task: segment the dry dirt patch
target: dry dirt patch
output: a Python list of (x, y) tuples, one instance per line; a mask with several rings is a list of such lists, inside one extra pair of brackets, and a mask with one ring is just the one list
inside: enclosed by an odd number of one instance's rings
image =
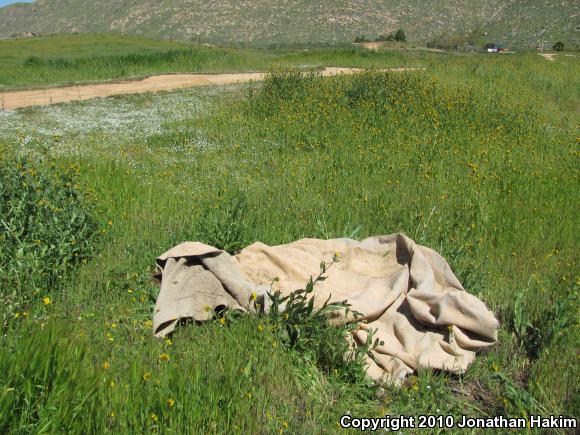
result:
[[(200, 86), (241, 83), (252, 81), (262, 80), (266, 73), (260, 72), (252, 72), (250, 73), (203, 74), (170, 74), (151, 76), (141, 80), (124, 81), (115, 83), (105, 83), (30, 90), (15, 91), (0, 93), (0, 109), (13, 109), (34, 106), (69, 102), (116, 95), (155, 92)], [(356, 68), (326, 67), (321, 72), (323, 76), (327, 76), (339, 74), (351, 74), (363, 70)], [(394, 68), (389, 70), (401, 71), (412, 70), (417, 68)]]
[(541, 56), (550, 61), (555, 61), (555, 58), (556, 54), (552, 53), (540, 53), (540, 57)]

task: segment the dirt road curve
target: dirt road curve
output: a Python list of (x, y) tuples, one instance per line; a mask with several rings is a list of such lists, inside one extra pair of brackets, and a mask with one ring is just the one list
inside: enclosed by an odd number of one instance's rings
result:
[[(240, 83), (263, 79), (266, 73), (229, 73), (208, 75), (194, 74), (170, 74), (153, 76), (140, 80), (63, 87), (5, 92), (0, 94), (0, 109), (13, 109), (32, 106), (45, 105), (83, 100), (99, 97), (106, 97), (114, 95), (154, 92), (199, 86)], [(348, 68), (328, 67), (321, 72), (325, 76), (340, 74), (351, 74), (361, 70), (356, 68)], [(414, 68), (395, 68), (391, 70), (411, 70)]]

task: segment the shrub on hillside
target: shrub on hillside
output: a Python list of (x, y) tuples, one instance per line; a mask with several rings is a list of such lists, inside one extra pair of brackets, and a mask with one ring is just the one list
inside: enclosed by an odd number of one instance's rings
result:
[(557, 41), (553, 46), (553, 48), (554, 50), (559, 52), (564, 51), (564, 43), (561, 41)]
[(396, 31), (394, 35), (394, 40), (400, 42), (406, 42), (406, 36), (405, 31), (401, 28)]
[(371, 40), (364, 35), (357, 35), (355, 38), (354, 42), (356, 43), (360, 43), (371, 42)]
[(75, 180), (78, 169), (74, 166), (64, 169), (58, 167), (53, 163), (44, 162), (34, 164), (24, 158), (0, 157), (0, 260), (3, 270), (0, 276), (0, 304), (3, 308), (0, 315), (10, 315), (26, 310), (28, 306), (52, 293), (62, 279), (66, 277), (73, 266), (86, 258), (90, 253), (96, 233), (96, 224), (82, 192)]
[(394, 34), (392, 33), (388, 33), (390, 34), (382, 34), (378, 36), (375, 40), (376, 42), (393, 41), (394, 39)]
[(391, 41), (406, 42), (406, 35), (404, 30), (399, 28), (396, 32), (392, 32), (388, 34), (381, 34), (373, 41), (378, 42)]

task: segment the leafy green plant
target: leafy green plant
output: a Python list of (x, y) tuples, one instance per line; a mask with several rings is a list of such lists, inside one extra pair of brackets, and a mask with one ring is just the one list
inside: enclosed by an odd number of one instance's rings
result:
[(225, 199), (213, 207), (207, 207), (204, 216), (204, 224), (201, 235), (203, 242), (232, 254), (236, 253), (247, 245), (250, 223), (246, 220), (244, 215), (246, 207), (246, 202), (244, 196), (239, 195)]
[(345, 318), (351, 315), (356, 319), (361, 318), (362, 314), (351, 310), (351, 305), (346, 301), (330, 302), (331, 296), (317, 308), (315, 304), (315, 298), (313, 294), (316, 284), (327, 279), (325, 275), (333, 264), (340, 260), (336, 255), (331, 262), (321, 261), (319, 274), (316, 278), (311, 277), (304, 288), (296, 290), (283, 297), (280, 291), (268, 292), (270, 305), (267, 317), (272, 329), (285, 347), (295, 351), (304, 358), (315, 361), (316, 366), (327, 374), (334, 374), (349, 382), (369, 384), (365, 374), (364, 356), (369, 354), (370, 350), (380, 344), (378, 339), (373, 340), (373, 333), (369, 334), (364, 345), (350, 347), (346, 337), (358, 327), (357, 322), (339, 323), (331, 321), (337, 317), (338, 311), (342, 311)]
[(557, 41), (553, 46), (553, 48), (554, 50), (559, 52), (564, 51), (564, 43), (561, 41)]
[[(97, 231), (97, 226), (85, 194), (76, 181), (78, 167), (73, 165), (63, 168), (48, 160), (34, 164), (25, 158), (4, 156), (0, 161), (0, 262), (3, 266), (3, 272), (0, 276), (0, 304), (3, 316), (27, 309), (30, 304), (54, 293), (61, 281), (69, 275), (74, 265), (86, 260), (91, 253)], [(51, 299), (45, 299), (46, 305)]]
[(543, 351), (550, 346), (554, 345), (558, 345), (561, 338), (565, 332), (575, 324), (577, 319), (576, 314), (578, 310), (577, 294), (573, 292), (569, 293), (566, 297), (556, 300), (553, 305), (543, 309), (538, 317), (532, 319), (525, 308), (524, 299), (524, 292), (521, 291), (516, 294), (513, 312), (509, 326), (515, 335), (519, 344), (525, 351), (531, 360), (538, 358)]
[(397, 30), (394, 35), (394, 40), (400, 42), (406, 42), (406, 35), (404, 29), (401, 28)]

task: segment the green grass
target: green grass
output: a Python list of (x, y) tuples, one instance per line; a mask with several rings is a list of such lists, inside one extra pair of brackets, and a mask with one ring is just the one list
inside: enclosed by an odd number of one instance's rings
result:
[[(338, 419), (345, 412), (361, 416), (392, 414), (518, 415), (535, 413), (578, 416), (578, 257), (576, 205), (579, 198), (577, 123), (578, 96), (577, 59), (564, 58), (552, 63), (534, 55), (510, 57), (450, 56), (430, 59), (426, 73), (377, 73), (329, 78), (279, 73), (263, 84), (122, 97), (2, 114), (0, 141), (33, 160), (46, 149), (58, 162), (79, 164), (79, 183), (93, 191), (101, 237), (91, 260), (64, 284), (49, 306), (30, 305), (28, 319), (20, 315), (1, 339), (0, 369), (7, 374), (0, 382), (0, 426), (4, 432), (143, 432), (157, 426), (160, 432), (183, 431), (262, 433), (277, 431), (335, 433)], [(247, 318), (224, 328), (218, 322), (181, 328), (171, 343), (152, 339), (150, 320), (158, 288), (150, 281), (154, 257), (186, 239), (242, 246), (257, 240), (274, 245), (305, 237), (342, 237), (361, 227), (356, 238), (401, 231), (444, 254), (466, 289), (482, 298), (501, 319), (500, 341), (461, 376), (421, 372), (400, 389), (388, 388), (383, 398), (365, 398), (364, 385), (337, 377), (282, 346), (274, 346), (274, 332), (259, 318)], [(381, 53), (362, 59), (360, 53), (337, 52), (346, 62), (367, 64), (384, 62)], [(293, 63), (309, 64), (322, 53), (286, 53)], [(239, 197), (245, 201), (244, 212), (233, 222), (232, 206)], [(218, 230), (236, 237), (223, 240)]]
[(111, 56), (131, 54), (146, 54), (162, 52), (170, 50), (189, 48), (189, 44), (172, 41), (158, 40), (104, 33), (102, 34), (79, 34), (75, 35), (59, 34), (48, 36), (21, 39), (5, 40), (0, 40), (0, 60), (4, 65), (8, 64), (19, 65), (29, 57), (34, 56), (49, 58), (79, 58), (95, 56)]
[(392, 67), (423, 64), (430, 59), (442, 55), (419, 51), (405, 56), (397, 51), (372, 52), (359, 47), (325, 48), (315, 48), (311, 50), (300, 50), (278, 49), (268, 50), (220, 48), (166, 41), (161, 41), (104, 34), (84, 35), (59, 35), (21, 40), (0, 40), (0, 89), (62, 85), (95, 81), (137, 78), (160, 73), (208, 73), (241, 71), (264, 71), (274, 67), (296, 66), (311, 68), (323, 66), (359, 66)]
[(205, 432), (224, 433), (271, 432), (290, 427), (299, 427), (312, 433), (320, 426), (332, 426), (348, 406), (357, 406), (350, 398), (336, 391), (331, 392), (334, 403), (322, 403), (297, 382), (295, 364), (291, 355), (274, 349), (275, 338), (269, 331), (259, 332), (254, 321), (238, 321), (233, 328), (222, 327), (216, 324), (190, 328), (174, 338), (174, 344), (143, 339), (151, 330), (135, 319), (128, 318), (111, 331), (115, 339), (103, 346), (101, 335), (86, 327), (71, 329), (69, 320), (54, 319), (44, 324), (33, 322), (23, 324), (2, 343), (5, 352), (0, 363), (3, 373), (0, 427), (4, 433), (101, 433), (112, 431), (123, 433), (164, 432)]

